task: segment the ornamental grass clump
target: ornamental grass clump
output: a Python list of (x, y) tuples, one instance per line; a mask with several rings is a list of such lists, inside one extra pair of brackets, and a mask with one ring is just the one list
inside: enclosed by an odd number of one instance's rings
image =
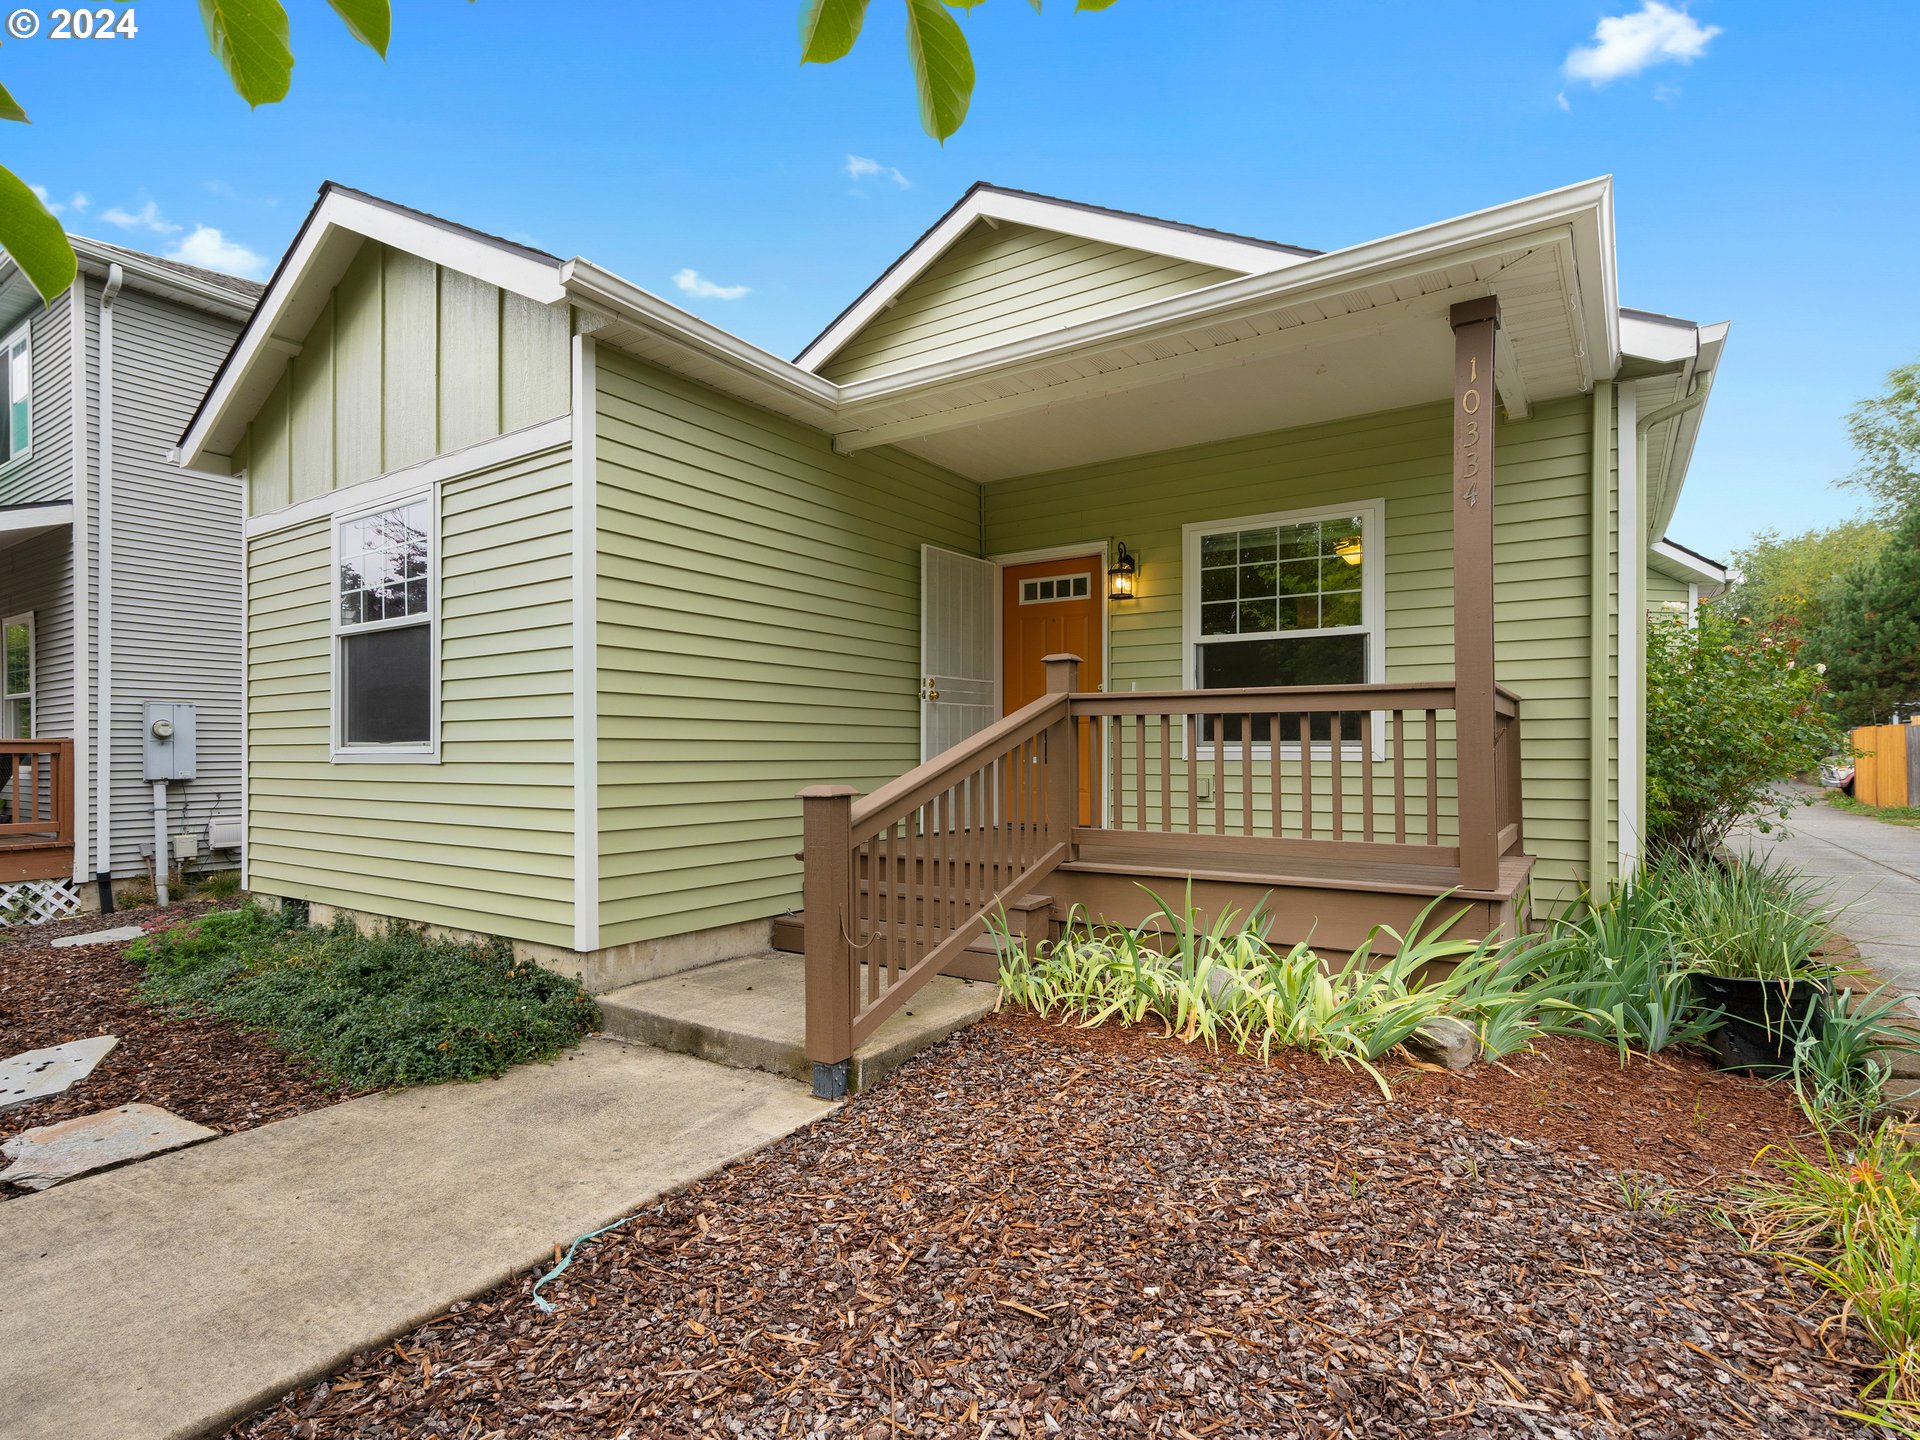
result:
[(418, 927), (394, 925), (369, 936), (344, 917), (327, 927), (313, 927), (292, 916), (249, 905), (206, 915), (135, 942), (126, 953), (145, 968), (144, 997), (178, 1013), (217, 1016), (261, 1032), (276, 1047), (306, 1059), (333, 1081), (363, 1090), (494, 1076), (521, 1062), (550, 1059), (598, 1026), (598, 1008), (578, 981), (515, 958), (505, 941), (484, 944), (432, 937)]
[(1095, 926), (1076, 916), (1058, 941), (1044, 942), (1030, 952), (1000, 928), (1000, 984), (1010, 1003), (1084, 1025), (1160, 1023), (1167, 1036), (1268, 1059), (1275, 1048), (1292, 1049), (1363, 1069), (1390, 1095), (1378, 1062), (1435, 1019), (1449, 1017), (1473, 1027), (1484, 1053), (1503, 1054), (1525, 1045), (1538, 1031), (1532, 1007), (1498, 941), (1446, 940), (1445, 929), (1428, 930), (1438, 900), (1428, 907), (1404, 936), (1381, 926), (1345, 962), (1329, 967), (1305, 942), (1282, 948), (1270, 942), (1268, 918), (1227, 910), (1206, 923), (1190, 901), (1178, 910), (1150, 891), (1157, 913), (1138, 929)]
[(1830, 969), (1813, 959), (1832, 933), (1836, 913), (1819, 882), (1787, 866), (1751, 859), (1722, 863), (1709, 859), (1671, 858), (1652, 868), (1641, 883), (1664, 901), (1664, 928), (1677, 959), (1690, 969), (1725, 978), (1782, 981), (1823, 978)]
[(1811, 1152), (1792, 1145), (1761, 1151), (1765, 1179), (1734, 1194), (1730, 1212), (1755, 1247), (1816, 1280), (1842, 1303), (1829, 1325), (1844, 1330), (1857, 1326), (1882, 1353), (1878, 1369), (1863, 1392), (1863, 1409), (1855, 1417), (1906, 1435), (1920, 1434), (1920, 1160), (1912, 1128), (1889, 1120), (1851, 1146), (1836, 1144), (1832, 1133), (1822, 1133), (1820, 1146)]

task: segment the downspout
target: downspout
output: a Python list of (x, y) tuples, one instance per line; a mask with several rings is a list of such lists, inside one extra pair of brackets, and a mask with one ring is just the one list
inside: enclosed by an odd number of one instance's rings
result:
[(1614, 432), (1613, 383), (1603, 380), (1594, 386), (1592, 409), (1590, 504), (1589, 773), (1589, 889), (1591, 901), (1602, 904), (1611, 894), (1611, 866), (1608, 847), (1608, 731), (1612, 700), (1609, 669), (1609, 578), (1611, 519), (1609, 499)]
[(111, 828), (113, 576), (113, 466), (114, 448), (113, 368), (114, 302), (125, 280), (121, 265), (111, 264), (101, 299), (100, 334), (100, 419), (97, 649), (98, 653), (96, 731), (96, 875), (101, 913), (112, 913), (112, 832)]
[[(1630, 626), (1624, 577), (1629, 558), (1626, 548), (1629, 526), (1622, 525), (1622, 668), (1631, 665), (1637, 702), (1634, 715), (1635, 733), (1630, 766), (1625, 763), (1628, 748), (1622, 744), (1622, 794), (1636, 797), (1631, 810), (1638, 833), (1631, 838), (1635, 857), (1644, 857), (1646, 814), (1645, 800), (1647, 769), (1645, 677), (1647, 628), (1644, 582), (1647, 551), (1653, 537), (1647, 532), (1648, 498), (1647, 488), (1649, 437), (1652, 428), (1695, 411), (1707, 401), (1714, 375), (1710, 370), (1688, 395), (1638, 417), (1635, 424), (1634, 511), (1632, 564), (1642, 580), (1632, 598)], [(1623, 804), (1623, 850), (1629, 842), (1625, 833)], [(1623, 741), (1627, 716), (1622, 716)]]

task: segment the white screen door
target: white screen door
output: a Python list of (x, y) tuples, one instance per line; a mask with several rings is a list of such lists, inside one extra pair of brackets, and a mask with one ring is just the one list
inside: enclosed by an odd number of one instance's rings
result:
[(992, 562), (932, 546), (922, 546), (921, 669), (921, 759), (929, 759), (964, 741), (996, 720), (995, 665), (999, 644), (994, 621), (999, 568)]

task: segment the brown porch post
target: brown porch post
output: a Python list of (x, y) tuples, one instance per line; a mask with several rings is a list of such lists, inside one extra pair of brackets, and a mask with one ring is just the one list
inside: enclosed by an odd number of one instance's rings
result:
[(803, 808), (803, 862), (805, 1054), (812, 1065), (814, 1094), (836, 1100), (847, 1094), (859, 968), (851, 944), (852, 894), (851, 809), (857, 790), (841, 785), (812, 786), (799, 792)]
[[(1047, 844), (1070, 843), (1072, 829), (1078, 821), (1079, 751), (1081, 740), (1078, 721), (1069, 710), (1065, 720), (1050, 731), (1047, 760)], [(1046, 688), (1048, 695), (1068, 695), (1078, 690), (1082, 658), (1074, 654), (1061, 653), (1043, 656)]]
[(1481, 890), (1495, 888), (1499, 872), (1495, 763), (1494, 498), (1493, 374), (1498, 299), (1491, 296), (1452, 305), (1449, 316), (1455, 340), (1453, 403), (1453, 477), (1454, 649), (1460, 877), (1463, 888)]

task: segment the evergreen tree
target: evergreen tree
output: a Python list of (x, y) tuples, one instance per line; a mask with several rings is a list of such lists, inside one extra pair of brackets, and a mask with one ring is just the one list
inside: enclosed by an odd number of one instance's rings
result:
[(1875, 558), (1848, 569), (1829, 593), (1817, 621), (1807, 634), (1804, 658), (1827, 665), (1826, 677), (1836, 713), (1851, 726), (1887, 721), (1897, 706), (1904, 712), (1920, 703), (1920, 504), (1909, 510)]

